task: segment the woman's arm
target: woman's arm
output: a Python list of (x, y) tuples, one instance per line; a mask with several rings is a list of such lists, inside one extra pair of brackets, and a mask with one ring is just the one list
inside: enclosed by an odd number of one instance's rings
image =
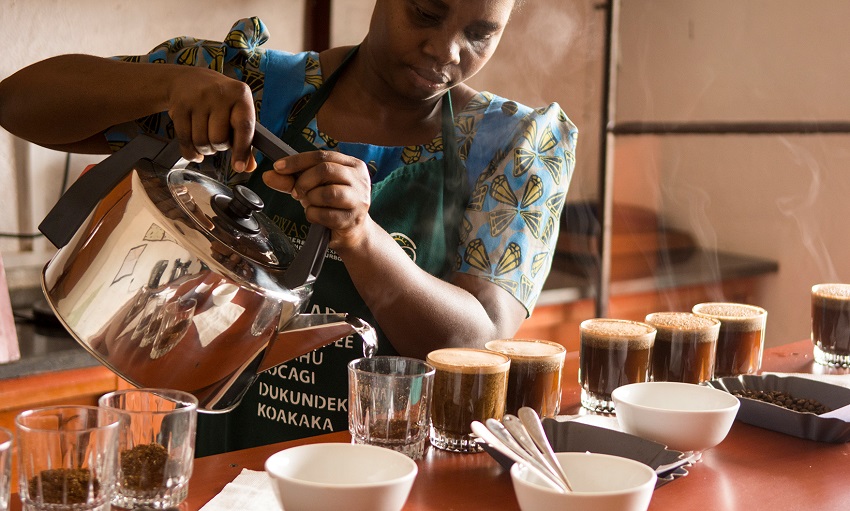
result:
[(23, 69), (0, 82), (0, 125), (15, 135), (45, 147), (66, 151), (106, 153), (109, 149), (102, 134), (109, 127), (166, 110), (174, 122), (175, 136), (180, 142), (182, 155), (192, 161), (199, 161), (203, 156), (232, 146), (234, 167), (240, 171), (253, 166), (250, 145), (254, 129), (255, 115), (250, 89), (246, 84), (205, 68), (165, 64), (131, 63), (85, 55), (64, 55), (44, 60)]
[(449, 283), (427, 273), (416, 265), (387, 232), (370, 220), (367, 234), (358, 245), (335, 249), (345, 263), (355, 285), (395, 349), (403, 355), (424, 358), (430, 350), (452, 346), (465, 346), (483, 348), (483, 344), (492, 339), (512, 337), (526, 317), (526, 309), (517, 299), (495, 284), (480, 278), (456, 272)]
[(311, 151), (275, 161), (274, 170), (263, 175), (267, 186), (289, 193), (303, 205), (308, 222), (323, 224), (331, 230), (330, 248), (336, 251), (344, 263), (357, 290), (394, 347), (402, 355), (422, 358), (434, 349), (450, 346), (469, 346), (482, 347), (487, 340), (512, 336), (526, 316), (526, 310), (518, 300), (495, 284), (469, 275), (455, 274), (451, 282), (444, 281), (419, 268), (386, 231), (369, 216), (371, 184), (365, 164), (356, 158), (330, 151)]

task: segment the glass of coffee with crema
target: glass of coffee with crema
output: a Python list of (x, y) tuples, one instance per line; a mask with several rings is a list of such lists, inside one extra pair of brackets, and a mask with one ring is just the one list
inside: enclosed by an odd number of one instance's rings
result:
[(614, 411), (614, 403), (611, 397), (613, 390), (623, 385), (648, 381), (651, 367), (651, 352), (657, 330), (651, 325), (640, 322), (616, 319), (596, 318), (583, 321), (580, 326), (579, 382), (581, 387), (581, 402), (584, 407), (592, 411), (609, 413)]
[(508, 356), (488, 350), (467, 348), (445, 348), (430, 352), (426, 358), (427, 363), (435, 368), (434, 385), (431, 406), (430, 442), (433, 447), (456, 452), (479, 452), (483, 451), (472, 432), (471, 425), (473, 421), (485, 422), (489, 417), (500, 421), (504, 413), (508, 377), (511, 361)]
[(534, 409), (540, 418), (547, 417), (553, 418), (559, 413), (561, 396), (561, 377), (566, 351), (562, 344), (542, 340), (520, 339), (500, 339), (487, 342), (485, 348), (508, 356), (512, 360), (509, 372), (505, 413), (516, 415), (520, 408), (527, 407)]
[(714, 377), (718, 378), (757, 373), (761, 366), (764, 344), (764, 339), (767, 313), (765, 309), (753, 305), (724, 302), (711, 302), (698, 304), (693, 307), (693, 312), (698, 315), (716, 319), (721, 322), (718, 338), (715, 358)]
[(850, 284), (832, 283), (813, 285), (811, 292), (811, 304), (812, 324), (811, 337), (814, 347), (814, 360), (822, 365), (842, 367), (850, 367)]
[(659, 312), (646, 315), (645, 322), (656, 328), (656, 334), (652, 352), (651, 380), (656, 381), (667, 381), (699, 384), (699, 383), (713, 379), (715, 355), (720, 326), (719, 320), (686, 312)]

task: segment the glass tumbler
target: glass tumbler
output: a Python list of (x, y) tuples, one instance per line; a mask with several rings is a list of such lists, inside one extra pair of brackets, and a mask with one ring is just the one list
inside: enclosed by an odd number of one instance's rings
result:
[(189, 482), (193, 468), (198, 402), (196, 397), (186, 392), (163, 389), (127, 389), (106, 394), (99, 399), (99, 405), (102, 409), (120, 411), (128, 417), (127, 427), (122, 430), (119, 442), (120, 462), (117, 477), (117, 489), (112, 500), (113, 505), (125, 508), (145, 506), (161, 509), (178, 506), (187, 497)]
[(90, 406), (56, 406), (24, 411), (16, 417), (16, 439), (18, 451), (19, 494), (25, 511), (51, 511), (68, 509), (88, 511), (108, 510), (115, 491), (115, 484), (118, 461), (118, 441), (121, 427), (127, 423), (126, 416), (115, 410), (106, 410)]
[(432, 366), (419, 359), (393, 356), (354, 359), (348, 366), (349, 384), (349, 429), (354, 443), (380, 446), (401, 452), (414, 459), (422, 458), (429, 431), (431, 401), (435, 370)]
[(13, 435), (10, 431), (4, 428), (0, 428), (0, 511), (7, 511), (9, 503), (11, 484), (11, 464)]

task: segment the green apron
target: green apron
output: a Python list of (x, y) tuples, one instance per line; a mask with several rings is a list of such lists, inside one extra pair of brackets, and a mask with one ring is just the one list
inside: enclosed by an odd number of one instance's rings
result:
[[(229, 413), (216, 415), (199, 414), (196, 453), (200, 456), (343, 430), (348, 428), (348, 396), (347, 365), (349, 361), (363, 356), (362, 341), (355, 336), (350, 336), (262, 373), (246, 394), (239, 406)], [(426, 161), (400, 167), (372, 186), (370, 216), (396, 240), (420, 268), (435, 276), (446, 277), (455, 266), (459, 227), (468, 199), (466, 170), (458, 155), (450, 93), (446, 93), (442, 105), (443, 159)], [(333, 252), (329, 251), (317, 280), (307, 313), (345, 312), (369, 322), (378, 329), (379, 355), (397, 354), (377, 325), (369, 309), (357, 292), (343, 263)], [(309, 227), (302, 205), (288, 195), (269, 188), (262, 181), (262, 173), (271, 168), (272, 161), (261, 161), (248, 184), (264, 200), (266, 213), (300, 246)], [(314, 117), (336, 83), (340, 72), (355, 54), (353, 50), (343, 63), (313, 95), (280, 138), (300, 152), (316, 150), (302, 135), (302, 131)], [(392, 290), (388, 288), (386, 295), (392, 301)], [(380, 272), (373, 277), (380, 281)]]

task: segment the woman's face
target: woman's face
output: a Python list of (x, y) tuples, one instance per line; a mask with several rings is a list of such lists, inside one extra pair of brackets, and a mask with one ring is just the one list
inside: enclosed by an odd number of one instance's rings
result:
[(516, 0), (377, 0), (365, 46), (368, 59), (383, 81), (399, 96), (411, 99), (427, 99), (435, 97), (476, 74), (488, 61), (497, 47)]

